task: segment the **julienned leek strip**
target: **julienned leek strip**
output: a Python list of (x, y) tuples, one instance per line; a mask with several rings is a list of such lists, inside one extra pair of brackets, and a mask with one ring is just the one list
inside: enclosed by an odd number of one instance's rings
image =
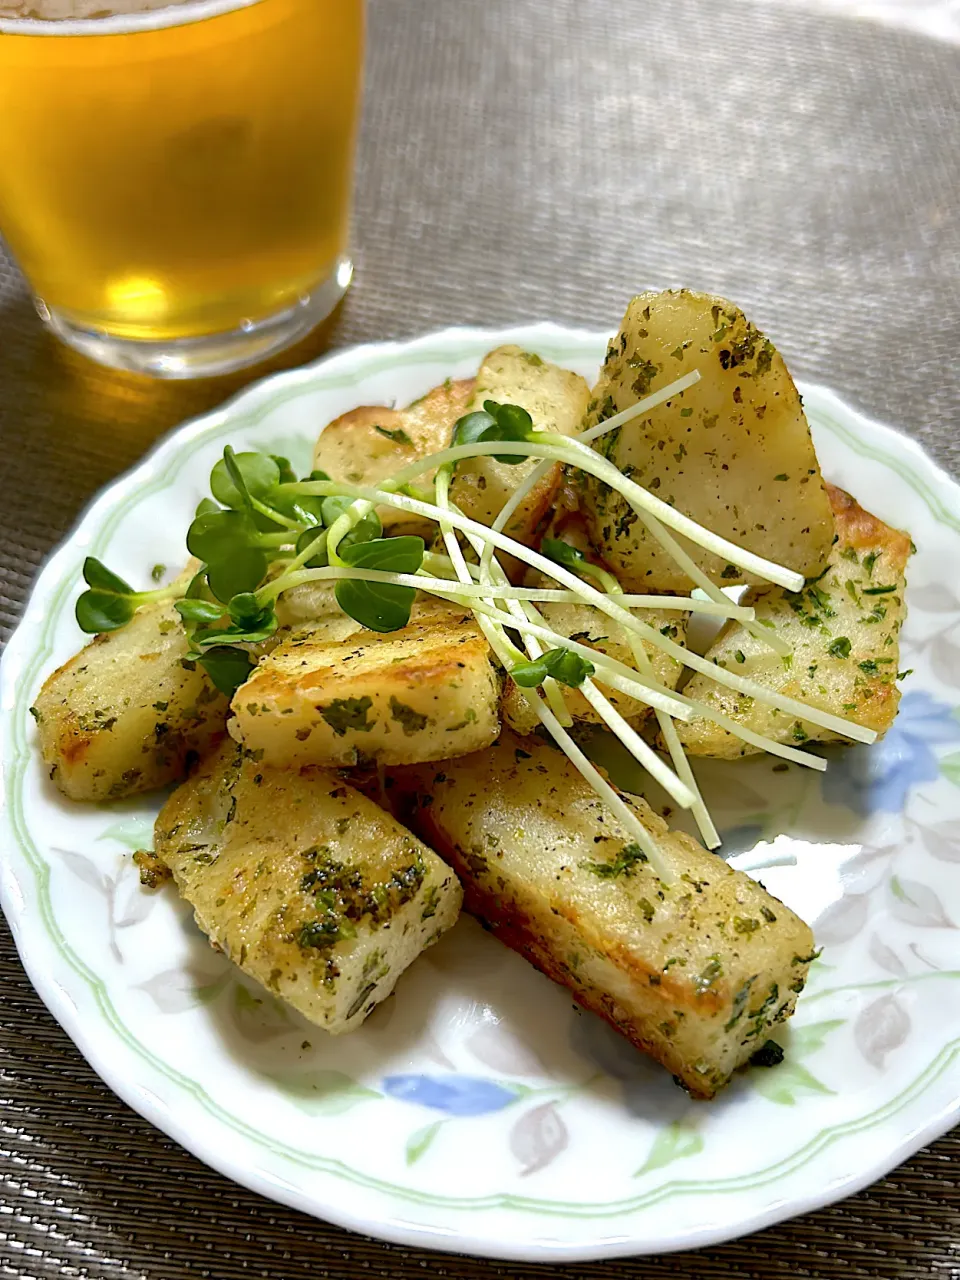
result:
[[(647, 698), (670, 745), (677, 747), (670, 752), (675, 772), (667, 770), (658, 756), (639, 736), (589, 677), (580, 685), (580, 692), (602, 721), (627, 748), (633, 757), (647, 772), (664, 786), (676, 803), (691, 810), (708, 847), (718, 847), (720, 840), (675, 731), (670, 712)], [(551, 464), (540, 464), (526, 480), (518, 485), (491, 525), (493, 532), (502, 532), (521, 502)], [(644, 675), (647, 683), (654, 684), (650, 661), (642, 645), (632, 634), (628, 638), (638, 671)], [(480, 547), (479, 574), (482, 582), (490, 577), (491, 565), (496, 565), (502, 578), (506, 576), (493, 555), (493, 544), (488, 541)], [(521, 610), (526, 613), (528, 624), (544, 625), (546, 621), (531, 602), (509, 608), (524, 633)], [(601, 664), (600, 683), (614, 684)], [(680, 380), (685, 387), (698, 380), (698, 376)], [(587, 652), (582, 655), (597, 665)], [(565, 647), (573, 647), (568, 639)], [(662, 393), (662, 398), (668, 398), (668, 393)]]
[[(660, 707), (653, 707), (658, 725), (674, 766), (676, 776), (692, 798), (691, 811), (706, 847), (717, 848), (722, 842), (679, 738), (671, 715)], [(695, 371), (690, 374), (585, 433), (580, 433), (576, 438), (582, 441), (596, 438), (627, 422), (641, 413), (679, 394), (700, 380), (699, 372)], [(494, 531), (501, 532), (527, 495), (551, 469), (552, 463), (542, 462), (516, 488), (498, 514), (492, 525)], [(652, 666), (642, 642), (631, 632), (625, 637), (633, 655), (637, 671), (652, 680)], [(493, 557), (493, 544), (489, 542), (484, 546), (480, 561), (480, 577)], [(617, 594), (620, 603), (627, 606), (627, 600), (612, 575), (608, 575), (607, 591)], [(614, 733), (622, 739), (615, 725), (594, 701), (591, 684), (591, 693), (585, 695)], [(709, 592), (713, 606), (721, 609), (726, 597), (716, 588)], [(665, 540), (668, 535), (661, 529), (660, 540), (671, 554)], [(647, 517), (650, 526), (655, 523), (652, 517)], [(752, 618), (744, 621), (744, 625), (754, 622)], [(658, 603), (663, 607), (666, 602), (662, 600)], [(674, 548), (678, 545), (670, 538)]]
[[(686, 787), (694, 802), (690, 808), (706, 847), (717, 848), (722, 842), (682, 746), (671, 715), (656, 706), (654, 712), (678, 778)], [(700, 380), (699, 372), (694, 371), (686, 376), (577, 437), (583, 443), (601, 436), (679, 394)], [(491, 526), (496, 532), (502, 531), (523, 500), (550, 470), (552, 463), (543, 461), (517, 486)], [(625, 637), (633, 655), (637, 672), (652, 680), (652, 666), (643, 644), (631, 631)], [(652, 517), (646, 516), (647, 525), (670, 554), (678, 545)], [(694, 565), (696, 582), (703, 576), (709, 585), (710, 602), (718, 609), (723, 608), (722, 602), (727, 599)], [(607, 576), (606, 584), (608, 592), (617, 594), (620, 603), (629, 608), (628, 600), (611, 574)], [(480, 561), (481, 578), (493, 555), (493, 544), (489, 542), (484, 546)], [(616, 727), (604, 716), (610, 728), (616, 733)], [(743, 620), (746, 626), (755, 620), (751, 618)], [(592, 704), (592, 695), (586, 695)], [(661, 607), (667, 602), (660, 600)]]
[[(536, 711), (543, 725), (599, 797), (630, 833), (664, 886), (668, 886), (672, 878), (671, 869), (664, 860), (657, 843), (629, 807), (588, 759), (546, 704), (530, 690), (522, 689), (523, 693)], [(442, 512), (440, 528), (452, 562), (461, 581), (471, 581), (471, 574), (453, 530), (453, 513), (446, 506)], [(477, 618), (495, 654), (508, 671), (512, 663), (512, 648), (501, 628), (493, 627), (477, 610)], [(439, 485), (441, 502), (445, 502), (449, 476), (448, 472), (446, 485)], [(467, 523), (461, 515), (458, 522), (462, 528)]]
[[(442, 517), (464, 532), (484, 540), (489, 539), (500, 549), (532, 566), (575, 592), (626, 628), (647, 639), (680, 662), (726, 686), (835, 733), (866, 744), (876, 741), (876, 731), (795, 700), (710, 662), (689, 650), (674, 643), (615, 603), (610, 596), (598, 591), (557, 563), (480, 523), (463, 516), (443, 512), (436, 506), (384, 490), (337, 482), (310, 482), (299, 487), (304, 491), (326, 496), (335, 492), (361, 500), (360, 515), (364, 504), (391, 506), (439, 522)], [(506, 449), (508, 442), (496, 442), (485, 453)], [(348, 521), (339, 536), (350, 526)]]
[[(599, 438), (652, 408), (677, 396), (700, 380), (699, 372), (694, 371), (665, 388), (590, 429), (570, 438), (582, 445)], [(716, 603), (722, 602), (726, 597), (689, 555), (650, 512), (637, 510), (638, 514), (650, 533), (674, 560), (680, 569)], [(526, 497), (548, 472), (553, 462), (540, 463), (517, 487), (500, 512), (492, 527), (500, 532)], [(792, 655), (792, 647), (771, 630), (750, 619), (744, 623), (745, 630), (783, 658)], [(481, 569), (492, 554), (492, 544), (488, 543), (481, 558)], [(710, 821), (710, 828), (715, 839), (717, 834)], [(706, 809), (703, 805), (701, 816), (706, 816)], [(558, 437), (552, 436), (551, 441), (556, 444)]]
[[(391, 479), (390, 485), (400, 487), (420, 473), (446, 464), (480, 456), (509, 455), (521, 458), (541, 458), (569, 465), (594, 476), (618, 492), (640, 514), (649, 514), (702, 548), (759, 577), (794, 592), (801, 590), (805, 581), (801, 574), (757, 555), (708, 530), (624, 476), (617, 468), (592, 449), (570, 438), (533, 432), (531, 436), (544, 435), (545, 439), (481, 441), (451, 447), (408, 466)], [(300, 492), (309, 493), (316, 482), (306, 482), (296, 486)], [(347, 486), (341, 484), (339, 492), (349, 493)]]
[[(453, 567), (461, 582), (471, 582), (472, 576), (452, 526), (447, 519), (440, 526), (443, 540)], [(564, 728), (570, 727), (573, 722), (562, 693), (554, 680), (546, 679), (544, 693), (559, 724)], [(449, 514), (454, 511), (449, 500), (449, 488), (453, 472), (453, 464), (447, 464), (437, 469), (435, 484), (436, 503), (444, 513)], [(474, 608), (474, 614), (489, 640), (492, 635), (499, 647), (490, 641), (502, 663), (507, 644), (513, 649), (502, 626), (490, 630), (490, 624), (482, 621), (479, 614), (483, 611), (479, 603)], [(544, 651), (535, 638), (527, 636), (523, 639), (529, 659), (536, 660)], [(507, 610), (515, 616), (519, 606), (508, 601)], [(483, 599), (488, 604), (493, 604), (493, 598), (489, 595)], [(513, 663), (507, 663), (504, 668), (508, 670)], [(480, 578), (482, 586), (484, 576), (481, 571)], [(477, 543), (475, 538), (472, 543), (476, 550)]]
[[(665, 788), (676, 804), (685, 809), (695, 809), (700, 799), (696, 788), (668, 768), (652, 748), (641, 738), (597, 687), (592, 678), (586, 677), (579, 687), (579, 691), (608, 727), (623, 744), (641, 767)], [(526, 638), (544, 628), (547, 635), (546, 621), (533, 604), (508, 601), (508, 609), (514, 620), (513, 626)], [(505, 579), (504, 571), (492, 553), (491, 545), (473, 538), (472, 545), (480, 557), (480, 577), (489, 579), (492, 570), (499, 579)], [(618, 687), (605, 661), (598, 661), (599, 651), (576, 644), (576, 650), (597, 668), (599, 681)], [(544, 689), (555, 715), (558, 700), (567, 711), (562, 689), (555, 684), (556, 699), (550, 699), (545, 680)], [(641, 700), (652, 706), (669, 721), (669, 713), (649, 694)], [(510, 513), (503, 508), (492, 525), (494, 531), (500, 532)], [(574, 648), (574, 642), (564, 638), (561, 642), (567, 648)], [(653, 686), (657, 683), (651, 679), (643, 683)]]
[[(641, 767), (664, 787), (673, 800), (682, 808), (692, 808), (698, 797), (657, 755), (639, 736), (599, 690), (588, 676), (579, 687), (580, 691)], [(532, 659), (538, 658), (543, 651), (533, 636), (551, 637), (553, 633), (545, 625), (545, 620), (532, 604), (507, 601), (513, 629), (520, 631)], [(572, 724), (562, 688), (556, 681), (544, 681), (543, 691), (554, 720), (564, 730)], [(452, 467), (446, 467), (438, 475), (438, 498), (445, 510), (450, 510), (448, 488)], [(481, 556), (480, 577), (489, 579), (492, 570), (500, 580), (507, 577), (496, 558), (488, 556), (485, 561)], [(535, 691), (522, 691), (550, 733), (551, 720), (542, 714), (546, 709)], [(637, 684), (631, 679), (618, 681), (604, 662), (600, 662), (601, 681), (623, 689), (625, 684)], [(598, 653), (576, 643), (576, 648), (596, 669)], [(639, 700), (651, 705), (660, 701), (660, 695), (651, 690)], [(486, 551), (488, 545), (473, 536), (471, 544), (478, 555)], [(465, 576), (469, 570), (458, 546), (458, 572)], [(566, 648), (574, 648), (573, 642), (560, 638)], [(447, 538), (457, 543), (451, 529)], [(488, 608), (486, 603), (474, 612)], [(558, 739), (565, 752), (567, 745)]]
[[(463, 583), (455, 578), (434, 577), (424, 573), (408, 574), (377, 570), (358, 569), (351, 566), (333, 566), (317, 570), (295, 570), (288, 574), (289, 565), (285, 564), (283, 577), (269, 581), (258, 591), (265, 601), (310, 581), (353, 579), (412, 587), (433, 594), (443, 594), (453, 599), (493, 598), (546, 603), (583, 603), (581, 595), (566, 589), (530, 588), (496, 584)], [(725, 597), (723, 604), (684, 596), (633, 595), (625, 593), (618, 598), (624, 607), (697, 613), (716, 618), (748, 621), (756, 617), (754, 608), (739, 606)], [(179, 587), (176, 592), (166, 592), (168, 599), (179, 593)]]

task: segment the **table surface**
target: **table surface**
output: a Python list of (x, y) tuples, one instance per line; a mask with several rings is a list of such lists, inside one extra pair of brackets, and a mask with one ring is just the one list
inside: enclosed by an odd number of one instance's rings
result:
[[(947, 469), (960, 473), (960, 152), (960, 59), (956, 46), (795, 6), (700, 0), (523, 0), (371, 0), (371, 48), (356, 205), (357, 283), (338, 316), (272, 368), (302, 363), (337, 345), (413, 334), (451, 323), (503, 323), (542, 317), (589, 327), (613, 327), (629, 294), (644, 287), (685, 284), (731, 296), (775, 338), (797, 375), (829, 384), (865, 410), (914, 434)], [(32, 992), (4, 928), (0, 952), (0, 1276), (177, 1279), (181, 1277), (535, 1277), (549, 1270), (432, 1255), (367, 1241), (261, 1200), (212, 1173), (123, 1106), (98, 1080)], [(104, 372), (59, 347), (39, 328), (22, 281), (0, 251), (0, 549), (0, 626), (13, 626), (38, 566), (98, 488), (131, 463), (165, 430), (232, 395), (249, 377), (171, 386)], [(677, 1257), (569, 1267), (577, 1277), (792, 1277), (936, 1280), (960, 1277), (960, 1198), (950, 1158), (960, 1155), (960, 1138), (947, 1136), (871, 1189), (849, 1201), (729, 1245)]]

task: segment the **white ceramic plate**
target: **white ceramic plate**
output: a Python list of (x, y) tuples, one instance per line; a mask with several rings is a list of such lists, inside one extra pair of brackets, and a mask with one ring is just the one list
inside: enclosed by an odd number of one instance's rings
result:
[(914, 668), (897, 722), (880, 746), (837, 751), (824, 780), (804, 769), (773, 773), (771, 759), (703, 763), (700, 772), (729, 853), (815, 926), (824, 952), (785, 1039), (785, 1065), (743, 1074), (712, 1104), (691, 1102), (657, 1067), (466, 918), (402, 978), (397, 993), (356, 1034), (333, 1040), (293, 1015), (213, 953), (172, 891), (141, 893), (129, 852), (148, 843), (157, 799), (85, 808), (60, 802), (39, 763), (27, 707), (45, 675), (81, 643), (72, 615), (84, 555), (96, 553), (127, 579), (146, 584), (154, 563), (180, 564), (185, 529), (224, 443), (282, 452), (303, 466), (319, 426), (359, 402), (407, 402), (448, 376), (467, 376), (491, 346), (512, 340), (593, 378), (604, 348), (604, 336), (541, 325), (505, 331), (450, 330), (408, 343), (366, 346), (257, 385), (224, 408), (180, 429), (98, 499), (43, 571), (3, 662), (4, 821), (3, 904), (29, 975), (43, 999), (100, 1075), (127, 1103), (210, 1165), (262, 1194), (364, 1233), (395, 1241), (512, 1259), (569, 1260), (687, 1248), (729, 1238), (840, 1198), (876, 1178), (951, 1126), (960, 1100), (960, 1001), (960, 690), (960, 490), (906, 438), (864, 419), (822, 389), (805, 389), (823, 471), (873, 511), (914, 536), (903, 665)]

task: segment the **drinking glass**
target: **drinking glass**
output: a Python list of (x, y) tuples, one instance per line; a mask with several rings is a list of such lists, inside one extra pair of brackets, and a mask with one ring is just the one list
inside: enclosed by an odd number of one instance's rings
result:
[(353, 276), (348, 244), (354, 151), (362, 73), (364, 14), (360, 0), (0, 0), (0, 230), (29, 281), (43, 322), (65, 342), (104, 364), (169, 378), (225, 373), (252, 363), (296, 341), (329, 314)]

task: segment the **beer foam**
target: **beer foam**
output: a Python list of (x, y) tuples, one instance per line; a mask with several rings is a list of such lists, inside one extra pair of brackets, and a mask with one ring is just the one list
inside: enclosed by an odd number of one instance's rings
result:
[(0, 0), (0, 32), (9, 34), (62, 36), (71, 35), (123, 34), (201, 21), (262, 2), (262, 0)]

